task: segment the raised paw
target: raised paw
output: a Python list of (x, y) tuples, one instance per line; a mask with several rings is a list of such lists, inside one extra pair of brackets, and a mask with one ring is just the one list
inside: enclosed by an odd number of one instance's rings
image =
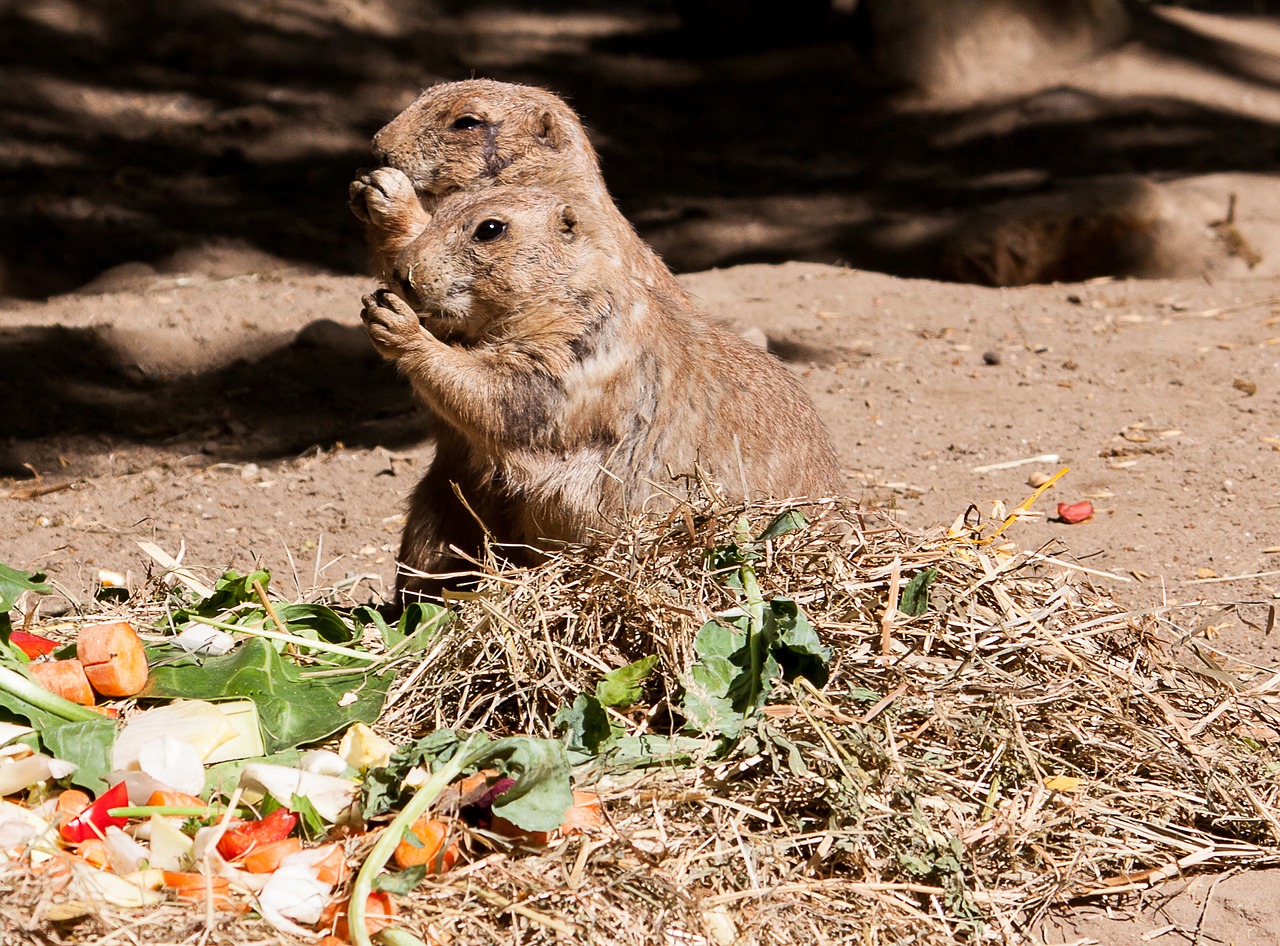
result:
[(385, 358), (393, 361), (401, 358), (422, 341), (428, 333), (421, 327), (417, 313), (398, 296), (386, 289), (362, 297), (363, 308), (360, 315), (375, 349)]
[(349, 187), (349, 206), (356, 216), (372, 226), (411, 238), (417, 235), (431, 218), (421, 206), (411, 181), (404, 173), (394, 168), (382, 167), (369, 171), (362, 171)]

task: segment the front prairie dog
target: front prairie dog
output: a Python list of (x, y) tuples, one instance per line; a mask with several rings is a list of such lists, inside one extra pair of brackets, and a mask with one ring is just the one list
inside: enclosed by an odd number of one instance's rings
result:
[[(481, 544), (478, 526), (454, 494), (453, 483), (499, 541), (540, 546), (550, 541), (583, 541), (618, 518), (662, 500), (662, 491), (679, 492), (672, 475), (704, 469), (734, 497), (765, 495), (779, 497), (830, 495), (838, 486), (834, 447), (809, 398), (781, 363), (751, 343), (705, 320), (686, 298), (636, 280), (613, 219), (545, 191), (521, 187), (497, 187), (445, 198), (419, 236), (399, 255), (392, 274), (395, 288), (364, 297), (362, 317), (377, 351), (397, 364), (441, 424), (436, 459), (413, 496), (400, 551), (400, 563), (412, 571), (438, 572), (455, 566), (449, 545), (475, 555)], [(401, 573), (397, 598), (436, 586)]]
[(634, 231), (610, 198), (595, 151), (576, 113), (560, 97), (540, 88), (475, 78), (436, 85), (429, 89), (374, 136), (373, 150), (386, 166), (361, 175), (351, 186), (351, 208), (368, 226), (374, 269), (385, 281), (401, 251), (417, 237), (442, 197), (458, 191), (508, 185), (534, 186), (555, 194), (579, 209), (607, 220), (619, 240), (628, 244), (626, 255), (631, 277), (672, 294), (684, 294), (666, 266)]

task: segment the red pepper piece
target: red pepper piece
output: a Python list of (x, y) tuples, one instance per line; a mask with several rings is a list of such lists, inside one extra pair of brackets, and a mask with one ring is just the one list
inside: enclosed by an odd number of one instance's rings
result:
[(261, 820), (242, 822), (230, 826), (222, 836), (217, 845), (217, 852), (227, 860), (235, 860), (256, 847), (281, 840), (289, 836), (298, 823), (298, 816), (287, 809), (281, 808), (275, 810)]
[(58, 642), (43, 636), (17, 630), (13, 630), (10, 635), (10, 642), (17, 646), (28, 658), (33, 659), (48, 654), (62, 645)]
[(62, 838), (73, 845), (92, 838), (98, 838), (103, 836), (108, 826), (124, 827), (129, 819), (109, 816), (108, 810), (127, 806), (129, 802), (128, 785), (122, 781), (111, 787), (75, 817), (64, 823), (60, 830)]
[(1063, 522), (1069, 524), (1077, 524), (1093, 517), (1095, 511), (1092, 503), (1086, 500), (1071, 504), (1059, 503), (1057, 507), (1058, 518)]

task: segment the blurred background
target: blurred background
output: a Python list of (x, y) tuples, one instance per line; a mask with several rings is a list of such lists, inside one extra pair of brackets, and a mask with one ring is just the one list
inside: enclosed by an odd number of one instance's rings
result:
[(620, 206), (676, 271), (800, 259), (917, 276), (1003, 286), (1110, 275), (1276, 274), (1280, 225), (1273, 180), (1280, 148), (1280, 36), (1275, 2), (1157, 4), (1118, 0), (678, 0), (562, 0), (533, 4), (411, 0), (0, 0), (0, 296), (34, 299), (81, 289), (125, 289), (158, 273), (196, 271), (215, 276), (287, 266), (348, 275), (366, 268), (359, 226), (346, 207), (346, 186), (356, 168), (369, 164), (368, 139), (423, 88), (441, 80), (478, 76), (542, 85), (564, 95), (583, 117), (601, 153), (607, 181)]

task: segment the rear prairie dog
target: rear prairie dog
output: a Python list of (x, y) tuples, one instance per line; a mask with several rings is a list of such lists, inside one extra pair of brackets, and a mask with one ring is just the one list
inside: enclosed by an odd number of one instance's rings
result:
[(596, 153), (577, 114), (559, 96), (540, 88), (476, 78), (432, 86), (373, 137), (373, 150), (385, 166), (360, 175), (350, 188), (350, 207), (367, 224), (374, 269), (379, 277), (388, 281), (399, 253), (417, 237), (442, 197), (457, 191), (507, 185), (533, 186), (558, 195), (581, 211), (604, 218), (627, 248), (624, 252), (633, 277), (671, 294), (684, 294), (667, 267), (634, 231), (608, 194)]
[[(663, 502), (677, 488), (672, 475), (703, 469), (734, 498), (765, 495), (779, 498), (830, 495), (839, 483), (833, 445), (809, 398), (783, 364), (757, 346), (704, 319), (683, 294), (671, 294), (631, 278), (634, 261), (621, 251), (615, 219), (543, 190), (508, 186), (456, 194), (439, 202), (430, 223), (399, 256), (392, 272), (395, 289), (365, 296), (362, 317), (377, 351), (397, 364), (427, 407), (443, 422), (436, 458), (411, 502), (399, 562), (408, 569), (435, 573), (451, 560), (450, 545), (475, 555), (480, 534), (448, 494), (454, 482), (499, 541), (537, 546), (556, 541), (585, 541), (626, 514)], [(401, 573), (398, 599), (427, 585)]]

